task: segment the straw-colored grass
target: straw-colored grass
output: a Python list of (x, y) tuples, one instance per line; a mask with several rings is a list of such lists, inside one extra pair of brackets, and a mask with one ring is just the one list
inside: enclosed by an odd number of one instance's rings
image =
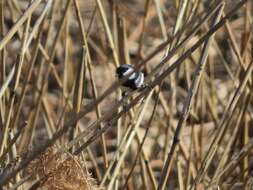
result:
[[(113, 189), (154, 189), (158, 190), (173, 189), (183, 190), (222, 189), (238, 189), (253, 190), (253, 103), (252, 99), (253, 39), (253, 2), (249, 0), (234, 1), (230, 0), (213, 0), (209, 1), (193, 0), (134, 0), (130, 1), (116, 0), (0, 0), (0, 189), (78, 190)], [(123, 98), (121, 86), (130, 74), (119, 81), (115, 75), (115, 69), (122, 64), (132, 64), (136, 70), (145, 72), (145, 86), (138, 90), (128, 92)]]

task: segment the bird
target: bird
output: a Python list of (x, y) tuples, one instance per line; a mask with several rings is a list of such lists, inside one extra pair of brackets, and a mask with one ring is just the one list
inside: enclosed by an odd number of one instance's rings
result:
[(135, 71), (134, 67), (130, 64), (121, 64), (116, 70), (116, 76), (117, 76), (119, 80), (123, 78), (128, 75), (129, 75), (127, 81), (122, 84), (122, 86), (128, 88), (126, 89), (136, 90), (142, 88), (144, 85), (144, 76), (143, 72), (139, 71)]

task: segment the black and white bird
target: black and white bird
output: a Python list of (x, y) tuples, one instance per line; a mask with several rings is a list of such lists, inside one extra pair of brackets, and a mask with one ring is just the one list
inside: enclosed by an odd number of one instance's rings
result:
[[(129, 75), (128, 80), (121, 85), (128, 88), (130, 88), (131, 90), (135, 90), (139, 89), (144, 86), (144, 74), (140, 71), (134, 71), (134, 67), (132, 65), (128, 64), (124, 64), (120, 66), (116, 69), (116, 74), (119, 80), (120, 79), (121, 79), (128, 75)], [(133, 74), (130, 74), (131, 73)]]

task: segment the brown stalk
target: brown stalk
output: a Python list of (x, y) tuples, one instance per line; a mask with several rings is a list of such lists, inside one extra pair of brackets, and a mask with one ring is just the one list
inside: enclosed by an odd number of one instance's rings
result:
[(36, 0), (34, 1), (33, 1), (24, 13), (15, 24), (7, 33), (4, 38), (0, 41), (0, 50), (4, 49), (3, 48), (13, 36), (17, 31), (22, 24), (23, 26), (23, 24), (31, 15), (38, 6), (40, 4), (41, 0)]
[[(185, 124), (187, 117), (188, 119), (189, 112), (191, 108), (192, 102), (197, 90), (202, 73), (205, 66), (209, 48), (212, 42), (213, 35), (206, 39), (206, 40), (204, 44), (199, 64), (194, 74), (194, 78), (188, 93), (185, 104), (184, 105), (181, 116), (177, 125), (177, 126), (173, 139), (172, 145), (166, 161), (161, 174), (161, 179), (160, 177), (158, 188), (159, 190), (164, 189), (167, 182), (169, 173), (172, 166), (172, 163), (175, 152), (178, 145), (179, 140), (181, 131)], [(212, 25), (216, 25), (219, 20), (224, 7), (224, 3), (217, 11), (216, 16), (215, 14), (216, 18), (214, 20)]]
[(244, 75), (243, 79), (238, 87), (235, 92), (226, 109), (219, 123), (219, 129), (216, 134), (208, 151), (203, 161), (199, 172), (196, 178), (195, 179), (194, 183), (191, 188), (195, 187), (196, 184), (199, 183), (205, 173), (210, 165), (210, 163), (214, 156), (217, 150), (218, 144), (222, 138), (226, 127), (225, 122), (226, 124), (226, 118), (229, 118), (232, 114), (235, 109), (239, 99), (250, 77), (252, 69), (253, 62), (250, 63), (252, 64), (249, 64), (244, 74)]
[[(25, 167), (28, 163), (42, 152), (49, 146), (50, 146), (64, 134), (68, 131), (69, 126), (72, 125), (78, 120), (89, 112), (93, 110), (95, 107), (95, 105), (102, 101), (105, 97), (112, 92), (119, 86), (120, 82), (117, 82), (119, 83), (113, 85), (100, 96), (96, 101), (89, 104), (77, 115), (72, 118), (68, 121), (65, 124), (60, 130), (53, 135), (52, 139), (49, 140), (43, 145), (34, 149), (34, 150), (28, 158), (23, 160), (22, 162), (17, 164), (18, 165), (10, 169), (5, 170), (1, 175), (0, 184), (4, 184), (19, 171)], [(231, 11), (216, 25), (205, 35), (178, 60), (173, 64), (170, 67), (166, 68), (164, 72), (153, 81), (149, 86), (153, 87), (158, 84), (167, 76), (185, 59), (195, 50), (211, 35), (221, 27), (231, 15), (247, 1), (242, 1)], [(97, 136), (98, 134), (98, 138), (105, 130), (107, 130), (111, 127), (109, 124), (109, 127), (104, 127), (103, 130), (99, 130), (89, 139), (87, 144), (91, 143)], [(142, 98), (144, 95), (148, 93), (148, 89), (145, 89), (135, 101), (131, 102), (130, 106), (132, 106), (138, 102), (138, 99)], [(112, 120), (112, 123), (118, 119), (122, 113), (120, 113), (116, 115), (114, 120)], [(91, 126), (96, 126), (99, 122), (98, 122), (93, 125)], [(107, 114), (107, 120), (109, 116)]]
[[(79, 26), (81, 31), (83, 43), (85, 46), (87, 50), (87, 65), (90, 77), (90, 81), (92, 85), (92, 89), (94, 97), (94, 101), (98, 100), (97, 99), (97, 91), (96, 84), (95, 80), (93, 76), (92, 66), (91, 64), (92, 62), (86, 36), (87, 35), (85, 31), (84, 26), (82, 21), (80, 12), (79, 7), (77, 1), (78, 0), (74, 0), (74, 3), (76, 12), (78, 19)], [(103, 149), (103, 153), (105, 166), (106, 168), (108, 167), (108, 163), (106, 146), (105, 137), (103, 133), (101, 136), (101, 140)], [(99, 105), (96, 105), (96, 112), (97, 118), (100, 118), (101, 114), (101, 113)], [(100, 124), (100, 128), (103, 128), (103, 126), (104, 125)]]

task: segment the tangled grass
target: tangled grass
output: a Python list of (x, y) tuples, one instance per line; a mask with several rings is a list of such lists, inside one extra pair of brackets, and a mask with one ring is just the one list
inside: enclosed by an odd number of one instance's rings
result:
[[(181, 190), (222, 189), (253, 189), (253, 149), (252, 61), (253, 55), (252, 22), (253, 2), (245, 0), (235, 1), (228, 0), (220, 1), (181, 0), (167, 1), (161, 0), (109, 1), (93, 0), (0, 0), (0, 173), (0, 189), (55, 189), (63, 190), (78, 189), (82, 190), (105, 189), (177, 189)], [(130, 91), (123, 98), (120, 86), (126, 81), (128, 76), (118, 81), (115, 75), (116, 68), (122, 64), (132, 64), (136, 70), (142, 70), (145, 74), (145, 87), (135, 91)]]

